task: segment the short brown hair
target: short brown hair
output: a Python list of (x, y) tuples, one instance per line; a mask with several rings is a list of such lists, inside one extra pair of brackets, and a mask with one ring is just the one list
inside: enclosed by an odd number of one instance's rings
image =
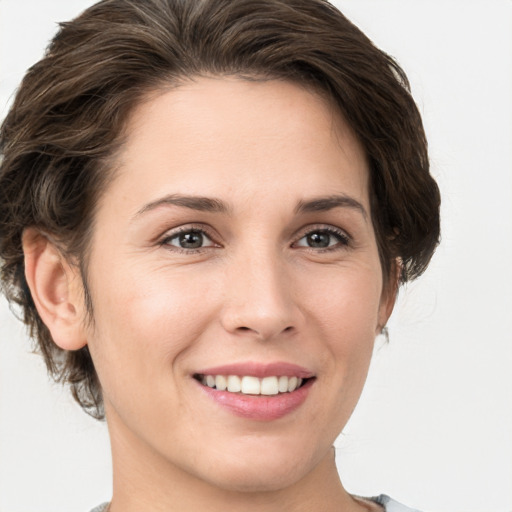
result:
[(0, 149), (3, 158), (0, 170), (0, 248), (2, 289), (11, 303), (20, 306), (22, 316), (45, 359), (49, 372), (58, 380), (70, 382), (74, 396), (86, 411), (98, 418), (103, 416), (101, 390), (87, 347), (73, 353), (57, 348), (36, 310), (24, 276), (23, 229), (32, 226), (52, 235), (81, 266), (82, 276), (86, 273), (87, 249), (97, 200), (112, 173), (109, 158), (114, 154), (128, 115), (147, 92), (200, 75), (235, 75), (252, 79), (283, 79), (311, 87), (333, 100), (359, 139), (369, 160), (371, 210), (384, 277), (388, 279), (397, 259), (401, 266), (401, 282), (420, 276), (428, 264), (439, 240), (439, 189), (429, 173), (427, 146), (419, 112), (412, 98), (406, 75), (393, 59), (375, 47), (365, 35), (325, 0), (102, 0), (69, 23), (63, 23), (42, 60), (28, 70), (0, 132)]

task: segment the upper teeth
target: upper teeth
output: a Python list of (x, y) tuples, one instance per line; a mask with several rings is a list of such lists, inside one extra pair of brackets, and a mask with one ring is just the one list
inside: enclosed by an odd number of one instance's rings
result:
[(202, 375), (201, 380), (202, 384), (222, 391), (226, 390), (230, 392), (255, 395), (275, 395), (279, 393), (292, 392), (302, 385), (303, 379), (294, 376), (290, 377), (286, 376), (272, 376), (261, 378), (261, 379), (253, 376), (219, 375)]

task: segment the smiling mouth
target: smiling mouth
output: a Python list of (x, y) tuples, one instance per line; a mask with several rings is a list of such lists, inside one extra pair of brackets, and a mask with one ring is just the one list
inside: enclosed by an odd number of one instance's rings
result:
[(195, 374), (194, 378), (204, 386), (221, 391), (225, 391), (236, 394), (245, 395), (256, 395), (273, 396), (287, 393), (291, 393), (302, 387), (311, 379), (292, 376), (270, 376), (259, 378), (254, 376), (220, 375), (215, 375)]

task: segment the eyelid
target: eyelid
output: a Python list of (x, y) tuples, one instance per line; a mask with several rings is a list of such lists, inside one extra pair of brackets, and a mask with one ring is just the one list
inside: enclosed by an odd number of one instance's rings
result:
[[(207, 225), (199, 223), (189, 223), (177, 227), (166, 230), (157, 240), (158, 245), (165, 246), (171, 250), (187, 253), (196, 252), (209, 249), (213, 247), (223, 247), (217, 240), (219, 238), (212, 228)], [(316, 231), (326, 232), (341, 238), (341, 247), (348, 247), (352, 242), (352, 237), (346, 230), (330, 224), (314, 224), (303, 227), (299, 230), (292, 243), (292, 248), (299, 241), (307, 235)], [(195, 231), (200, 232), (204, 235), (211, 241), (213, 245), (194, 249), (186, 249), (175, 246), (168, 243), (169, 240), (179, 235), (191, 231)], [(340, 247), (337, 243), (335, 246), (324, 248), (317, 248), (309, 247), (309, 249), (319, 252), (339, 249)], [(303, 248), (308, 249), (308, 247)]]
[[(188, 223), (165, 231), (158, 239), (158, 245), (167, 247), (171, 250), (175, 250), (179, 252), (187, 252), (185, 253), (197, 252), (214, 247), (218, 247), (222, 246), (217, 241), (218, 237), (214, 234), (212, 229), (206, 225), (198, 223)], [(211, 241), (213, 245), (194, 249), (187, 249), (174, 246), (168, 243), (169, 240), (174, 238), (183, 233), (191, 232), (192, 231), (199, 232), (206, 236)]]
[[(330, 234), (339, 236), (344, 241), (342, 247), (346, 247), (350, 245), (353, 239), (349, 233), (345, 230), (335, 226), (327, 224), (317, 224), (313, 225), (309, 225), (301, 229), (292, 244), (293, 247), (296, 243), (309, 234), (317, 231), (330, 233)], [(327, 251), (341, 248), (337, 245), (331, 247), (323, 248), (304, 247), (304, 248), (313, 250), (317, 252), (320, 251)]]

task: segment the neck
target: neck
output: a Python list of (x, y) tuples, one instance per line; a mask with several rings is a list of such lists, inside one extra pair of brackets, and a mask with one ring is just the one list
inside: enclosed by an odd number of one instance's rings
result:
[(324, 512), (362, 512), (368, 510), (367, 506), (353, 498), (344, 489), (339, 478), (334, 458), (334, 449), (330, 450), (320, 462), (304, 477), (284, 488), (269, 490), (242, 490), (221, 488), (195, 476), (166, 460), (138, 440), (132, 433), (121, 435), (111, 430), (111, 438), (113, 461), (113, 497), (109, 512), (133, 512), (143, 510), (147, 512), (197, 512), (197, 510), (207, 510), (211, 512), (231, 512), (243, 510), (247, 512), (268, 512), (278, 510), (301, 512), (320, 510)]

